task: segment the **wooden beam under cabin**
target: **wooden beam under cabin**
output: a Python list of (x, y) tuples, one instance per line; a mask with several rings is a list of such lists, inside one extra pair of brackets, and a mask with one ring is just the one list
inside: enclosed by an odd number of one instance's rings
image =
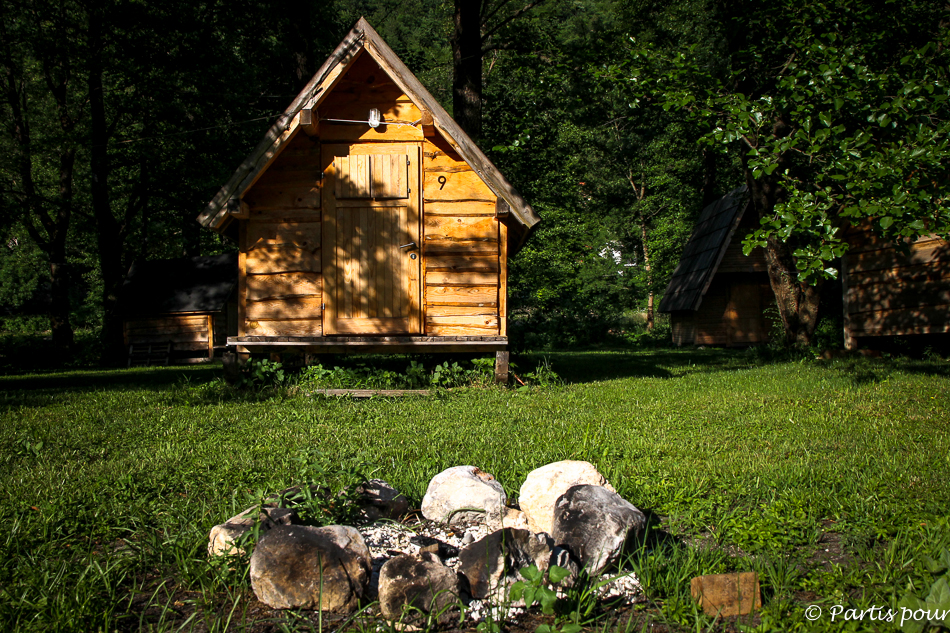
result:
[(487, 343), (494, 344), (507, 344), (507, 337), (492, 336), (422, 336), (397, 335), (393, 336), (334, 336), (330, 337), (310, 336), (246, 336), (228, 337), (228, 345), (251, 345), (312, 345), (316, 346), (331, 345), (415, 345), (471, 344), (475, 345)]

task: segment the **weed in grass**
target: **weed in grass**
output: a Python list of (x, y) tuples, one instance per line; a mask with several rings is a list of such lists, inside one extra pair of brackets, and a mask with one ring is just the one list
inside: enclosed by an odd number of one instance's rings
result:
[(360, 492), (359, 488), (368, 478), (364, 473), (362, 465), (355, 463), (338, 462), (318, 449), (311, 448), (300, 452), (295, 459), (297, 466), (296, 478), (298, 483), (282, 497), (280, 506), (294, 508), (304, 523), (318, 526), (351, 524), (358, 519)]

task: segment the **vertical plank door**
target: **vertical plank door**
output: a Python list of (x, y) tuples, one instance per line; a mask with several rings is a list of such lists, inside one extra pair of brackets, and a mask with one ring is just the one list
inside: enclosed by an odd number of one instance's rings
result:
[(421, 261), (419, 161), (419, 145), (415, 143), (367, 144), (327, 145), (322, 149), (325, 179), (323, 189), (323, 269), (325, 289), (324, 334), (421, 334), (421, 310), (420, 283)]

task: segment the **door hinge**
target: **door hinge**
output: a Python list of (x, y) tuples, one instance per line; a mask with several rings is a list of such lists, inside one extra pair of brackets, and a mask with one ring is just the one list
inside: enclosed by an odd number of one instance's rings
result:
[(409, 156), (406, 156), (406, 162), (407, 166), (411, 165), (411, 160)]
[(326, 309), (326, 305), (327, 304), (323, 303), (321, 305), (321, 310), (325, 310)]

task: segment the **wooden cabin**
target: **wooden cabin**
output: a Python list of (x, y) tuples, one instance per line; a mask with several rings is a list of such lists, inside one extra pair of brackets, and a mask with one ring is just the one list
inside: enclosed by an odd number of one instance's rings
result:
[(742, 254), (742, 238), (757, 226), (745, 184), (703, 209), (660, 304), (659, 311), (670, 313), (673, 341), (676, 346), (691, 345), (746, 346), (768, 342), (771, 325), (771, 309), (775, 309), (775, 299), (768, 277), (764, 249), (756, 248), (747, 257)]
[(506, 350), (507, 259), (525, 240), (539, 217), (363, 18), (353, 29), (198, 218), (205, 227), (237, 238), (239, 245), (238, 333), (227, 341), (240, 352), (261, 353), (294, 349), (308, 353), (370, 351), (418, 352)]
[(236, 253), (215, 256), (151, 261), (133, 264), (120, 293), (119, 308), (123, 318), (124, 341), (129, 351), (129, 365), (146, 364), (164, 364), (209, 359), (226, 348), (228, 335), (237, 333), (237, 304), (236, 295), (238, 258)]
[(922, 338), (933, 339), (937, 336), (950, 334), (950, 243), (934, 235), (906, 241), (899, 246), (878, 238), (868, 226), (851, 228), (844, 236), (850, 247), (842, 262), (845, 347), (854, 350), (863, 345), (873, 347), (884, 337), (913, 337), (918, 341), (926, 343)]

